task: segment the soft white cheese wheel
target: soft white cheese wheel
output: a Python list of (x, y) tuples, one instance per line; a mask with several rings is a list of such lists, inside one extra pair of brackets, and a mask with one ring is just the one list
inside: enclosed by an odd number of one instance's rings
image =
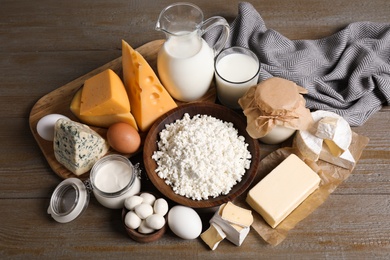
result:
[[(311, 113), (314, 123), (314, 128), (307, 130), (302, 130), (298, 131), (295, 137), (294, 143), (304, 157), (313, 161), (320, 159), (320, 154), (324, 143), (326, 144), (332, 154), (337, 157), (344, 153), (350, 146), (352, 139), (352, 131), (347, 121), (339, 115), (329, 111), (319, 110)], [(333, 121), (331, 118), (338, 119)]]

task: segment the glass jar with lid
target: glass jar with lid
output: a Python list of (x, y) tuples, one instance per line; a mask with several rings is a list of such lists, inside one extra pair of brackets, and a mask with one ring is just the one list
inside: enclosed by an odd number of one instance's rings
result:
[(141, 188), (140, 173), (140, 169), (132, 164), (129, 159), (121, 155), (115, 154), (105, 156), (96, 162), (91, 170), (89, 179), (84, 182), (77, 178), (69, 178), (61, 182), (56, 188), (52, 195), (49, 207), (48, 212), (57, 222), (64, 223), (72, 221), (84, 212), (88, 205), (91, 190), (100, 204), (111, 209), (117, 209), (122, 208), (126, 198), (131, 196), (140, 192)]

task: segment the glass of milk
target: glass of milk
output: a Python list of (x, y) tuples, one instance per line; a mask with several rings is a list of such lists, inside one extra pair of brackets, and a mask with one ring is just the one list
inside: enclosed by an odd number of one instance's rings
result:
[(249, 88), (257, 84), (260, 70), (260, 63), (256, 55), (249, 49), (242, 47), (231, 47), (221, 52), (217, 57), (215, 61), (215, 76), (218, 98), (221, 103), (226, 106), (233, 109), (239, 109), (240, 107), (238, 101), (246, 92)]

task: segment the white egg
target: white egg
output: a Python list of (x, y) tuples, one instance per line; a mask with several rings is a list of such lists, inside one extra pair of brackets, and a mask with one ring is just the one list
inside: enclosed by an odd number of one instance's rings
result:
[(153, 209), (151, 205), (144, 203), (138, 204), (140, 205), (135, 206), (134, 211), (141, 219), (145, 219), (149, 216), (153, 214)]
[(168, 217), (168, 223), (169, 227), (172, 231), (174, 233), (178, 236), (183, 239), (194, 239), (198, 237), (201, 233), (202, 229), (202, 222), (197, 212), (193, 209), (185, 206), (178, 205), (173, 207), (169, 210)]
[(126, 226), (132, 229), (137, 229), (140, 225), (142, 220), (138, 217), (136, 213), (132, 211), (128, 211), (125, 216), (125, 220), (124, 221)]
[(154, 232), (155, 230), (151, 228), (146, 225), (146, 221), (144, 220), (143, 219), (138, 229), (138, 233), (139, 232), (143, 234), (148, 234)]
[(145, 193), (147, 192), (140, 194), (140, 197), (144, 198), (143, 199), (143, 203), (146, 203), (152, 206), (153, 206), (154, 202), (155, 202), (156, 198), (155, 196), (149, 193)]
[(161, 215), (157, 214), (153, 214), (151, 215), (145, 219), (145, 222), (147, 226), (153, 229), (158, 230), (162, 228), (163, 227), (165, 223), (165, 218)]
[(53, 141), (54, 137), (54, 127), (57, 120), (61, 118), (68, 118), (68, 117), (58, 114), (48, 114), (40, 119), (37, 124), (36, 129), (37, 127), (37, 132), (40, 137), (48, 141)]
[(143, 198), (139, 196), (135, 195), (133, 196), (131, 196), (125, 199), (124, 206), (129, 210), (133, 210), (135, 207), (143, 202)]
[(163, 216), (167, 213), (169, 208), (168, 209), (168, 204), (166, 200), (162, 198), (160, 198), (156, 200), (153, 207), (154, 209), (154, 213), (159, 214)]

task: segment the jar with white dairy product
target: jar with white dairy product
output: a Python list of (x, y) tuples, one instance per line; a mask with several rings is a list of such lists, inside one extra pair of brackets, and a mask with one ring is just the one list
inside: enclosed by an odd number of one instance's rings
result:
[(109, 155), (102, 158), (97, 162), (94, 165), (90, 173), (90, 181), (92, 188), (94, 194), (99, 203), (108, 208), (119, 209), (123, 207), (126, 198), (140, 192), (141, 186), (141, 182), (137, 175), (134, 167), (126, 157), (119, 155)]
[(141, 191), (140, 169), (132, 164), (127, 158), (121, 155), (114, 154), (105, 156), (96, 162), (91, 170), (89, 179), (84, 182), (77, 178), (69, 178), (61, 182), (56, 188), (52, 195), (50, 203), (47, 211), (58, 223), (67, 223), (74, 220), (84, 212), (88, 205), (91, 191), (100, 204), (108, 208), (114, 209), (118, 209), (123, 207), (125, 199)]

